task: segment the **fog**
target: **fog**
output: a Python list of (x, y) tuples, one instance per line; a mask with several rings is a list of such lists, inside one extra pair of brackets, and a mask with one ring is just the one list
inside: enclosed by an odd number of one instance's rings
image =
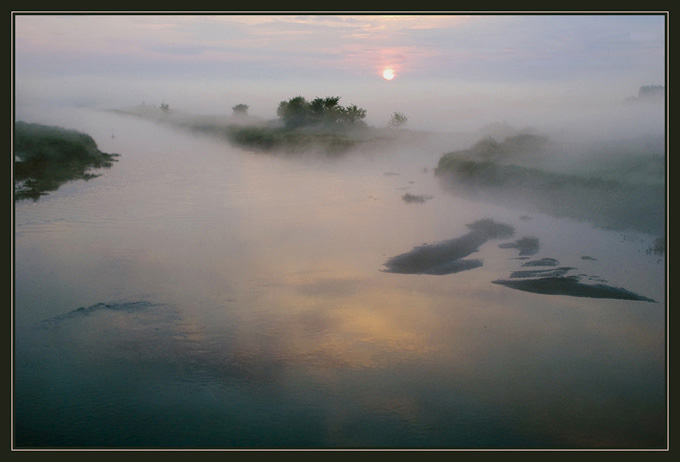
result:
[[(277, 108), (280, 103), (294, 96), (302, 96), (309, 100), (316, 97), (340, 96), (340, 104), (354, 104), (366, 110), (365, 123), (369, 128), (381, 130), (388, 128), (391, 114), (398, 112), (407, 115), (407, 123), (398, 131), (392, 130), (390, 136), (409, 134), (408, 150), (444, 153), (468, 149), (489, 136), (500, 144), (507, 137), (521, 133), (532, 133), (547, 139), (548, 143), (531, 153), (523, 153), (502, 162), (604, 180), (624, 180), (629, 184), (652, 183), (663, 186), (666, 116), (663, 87), (647, 85), (637, 88), (617, 86), (600, 94), (575, 85), (560, 86), (556, 84), (482, 85), (433, 82), (392, 82), (378, 89), (374, 84), (346, 82), (335, 80), (320, 82), (278, 82), (272, 84), (257, 80), (194, 81), (170, 76), (152, 80), (127, 77), (32, 78), (25, 79), (18, 75), (16, 86), (16, 120), (39, 121), (41, 108), (83, 107), (98, 110), (126, 110), (131, 107), (169, 105), (174, 121), (181, 119), (184, 125), (197, 125), (211, 117), (227, 125), (244, 122), (232, 116), (232, 106), (244, 103), (248, 108), (248, 123), (255, 125), (278, 123)], [(631, 191), (632, 201), (640, 201), (639, 207), (632, 206), (633, 214), (649, 206), (642, 197)], [(655, 164), (640, 164), (642, 155), (656, 157)], [(642, 94), (643, 88), (657, 88), (662, 92), (650, 96)], [(564, 200), (581, 201), (585, 199), (566, 199), (572, 194), (559, 191)], [(422, 166), (431, 169), (437, 166), (429, 161)], [(659, 235), (662, 228), (658, 225), (650, 227)], [(636, 163), (646, 167), (635, 170)], [(416, 138), (423, 146), (414, 145)]]
[(206, 80), (187, 77), (160, 76), (156, 78), (112, 77), (104, 76), (96, 77), (24, 78), (19, 74), (16, 81), (17, 116), (21, 117), (23, 107), (45, 104), (52, 106), (82, 106), (100, 108), (118, 108), (141, 104), (166, 104), (183, 111), (198, 114), (230, 114), (232, 105), (247, 104), (251, 115), (265, 119), (276, 118), (276, 109), (280, 101), (299, 95), (311, 99), (316, 97), (341, 96), (342, 104), (355, 104), (367, 110), (366, 123), (377, 127), (384, 126), (395, 111), (408, 115), (408, 127), (417, 130), (441, 132), (472, 132), (494, 123), (505, 123), (520, 129), (531, 127), (568, 139), (612, 139), (645, 135), (663, 135), (665, 128), (663, 101), (649, 102), (632, 101), (637, 95), (640, 86), (659, 84), (655, 82), (638, 82), (596, 94), (586, 86), (572, 85), (567, 89), (559, 85), (525, 84), (517, 85), (477, 85), (453, 80), (445, 83), (440, 81), (390, 82), (390, 86), (329, 80), (321, 82), (242, 80), (236, 79)]
[[(94, 106), (110, 106), (166, 103), (190, 112), (219, 114), (240, 103), (249, 104), (253, 116), (273, 118), (279, 101), (298, 95), (309, 98), (341, 95), (344, 104), (356, 104), (368, 110), (367, 123), (377, 126), (384, 125), (395, 110), (407, 114), (412, 129), (453, 132), (479, 129), (488, 123), (504, 121), (520, 129), (526, 126), (592, 135), (629, 133), (633, 130), (663, 132), (663, 117), (656, 114), (646, 117), (617, 110), (622, 101), (637, 96), (640, 86), (665, 84), (665, 18), (663, 14), (615, 15), (455, 15), (266, 15), (229, 14), (219, 15), (18, 15), (14, 18), (16, 102), (26, 104), (39, 101)], [(392, 69), (395, 78), (388, 81), (380, 77), (384, 69)]]
[(666, 358), (668, 135), (664, 15), (133, 15), (17, 15), (14, 25), (14, 202), (13, 206), (14, 442), (18, 448), (423, 448), (658, 449), (666, 446)]

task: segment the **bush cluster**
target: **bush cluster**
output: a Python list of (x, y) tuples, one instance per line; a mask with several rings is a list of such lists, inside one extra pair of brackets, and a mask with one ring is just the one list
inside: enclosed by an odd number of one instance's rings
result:
[(277, 115), (283, 122), (286, 127), (293, 128), (322, 125), (329, 126), (354, 126), (358, 124), (362, 124), (366, 114), (366, 110), (358, 107), (354, 104), (344, 107), (339, 104), (340, 97), (336, 97), (316, 98), (311, 101), (307, 101), (303, 96), (297, 96), (285, 101), (281, 101), (277, 109)]

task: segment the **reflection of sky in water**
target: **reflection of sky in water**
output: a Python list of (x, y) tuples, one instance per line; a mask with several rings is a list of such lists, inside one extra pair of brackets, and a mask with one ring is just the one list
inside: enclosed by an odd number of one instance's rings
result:
[[(387, 157), (307, 162), (237, 152), (209, 139), (194, 139), (137, 121), (98, 115), (105, 151), (116, 152), (115, 143), (125, 146), (119, 163), (96, 183), (71, 185), (39, 202), (17, 205), (16, 278), (17, 354), (19, 421), (32, 437), (78, 443), (79, 433), (91, 442), (180, 444), (273, 445), (557, 445), (657, 444), (656, 431), (663, 430), (664, 304), (540, 296), (490, 284), (521, 268), (517, 249), (502, 248), (492, 239), (469, 257), (484, 261), (481, 267), (448, 276), (390, 274), (379, 271), (386, 259), (424, 243), (433, 243), (465, 234), (467, 224), (485, 216), (514, 225), (515, 234), (507, 243), (524, 236), (537, 236), (541, 250), (531, 258), (547, 257), (655, 299), (663, 300), (663, 266), (644, 251), (646, 243), (541, 215), (520, 221), (521, 212), (476, 203), (443, 194), (431, 175), (422, 171), (438, 159), (439, 151), (400, 165), (399, 175), (383, 175), (396, 168)], [(34, 323), (104, 301), (150, 301), (156, 305), (133, 311), (98, 310), (42, 330), (33, 330)], [(423, 204), (404, 204), (403, 187), (434, 197)], [(108, 139), (109, 125), (116, 125), (116, 140)], [(102, 421), (112, 424), (107, 430), (99, 430)], [(37, 431), (47, 421), (57, 425)]]

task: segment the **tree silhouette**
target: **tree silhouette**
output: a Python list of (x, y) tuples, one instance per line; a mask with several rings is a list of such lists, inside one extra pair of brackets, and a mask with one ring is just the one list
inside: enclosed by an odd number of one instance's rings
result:
[(363, 120), (366, 115), (366, 110), (353, 105), (346, 107), (339, 105), (340, 97), (334, 96), (323, 98), (318, 97), (309, 102), (303, 96), (297, 96), (285, 101), (281, 101), (277, 109), (277, 114), (282, 120), (286, 127), (293, 128), (304, 126), (315, 125), (337, 126), (340, 125), (353, 125)]
[(407, 116), (402, 113), (398, 112), (394, 112), (391, 117), (389, 123), (390, 126), (395, 128), (399, 128), (405, 126), (408, 120)]
[(232, 109), (234, 114), (237, 115), (247, 115), (248, 110), (249, 106), (245, 104), (238, 104), (232, 107)]
[(298, 127), (306, 124), (308, 120), (309, 105), (303, 96), (297, 96), (285, 101), (281, 101), (277, 109), (277, 114), (283, 121), (286, 126), (292, 128)]

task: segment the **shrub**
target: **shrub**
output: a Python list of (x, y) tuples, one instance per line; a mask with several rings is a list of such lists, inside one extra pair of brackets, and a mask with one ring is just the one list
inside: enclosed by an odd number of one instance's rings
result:
[(91, 136), (80, 132), (59, 127), (28, 123), (19, 121), (15, 125), (14, 150), (14, 163), (15, 199), (31, 198), (35, 199), (49, 191), (57, 190), (63, 183), (77, 179), (88, 180), (99, 175), (89, 173), (91, 169), (112, 167), (115, 155), (104, 153), (98, 150), (95, 142)]

